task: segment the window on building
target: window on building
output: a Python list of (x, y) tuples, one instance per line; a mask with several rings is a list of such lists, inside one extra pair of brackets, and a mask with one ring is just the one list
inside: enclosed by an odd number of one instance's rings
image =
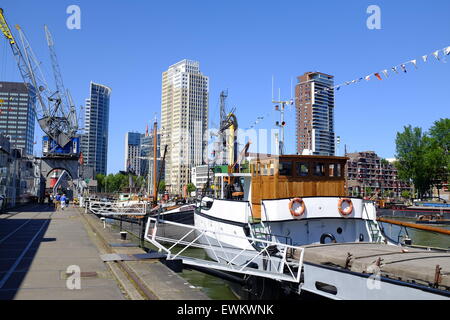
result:
[(317, 176), (324, 176), (325, 174), (325, 164), (323, 163), (315, 163), (314, 166), (314, 175)]
[(300, 162), (296, 162), (296, 172), (297, 176), (308, 176), (309, 174), (309, 164), (307, 163)]
[(279, 164), (279, 175), (284, 176), (291, 176), (292, 174), (292, 162), (290, 161), (280, 161)]

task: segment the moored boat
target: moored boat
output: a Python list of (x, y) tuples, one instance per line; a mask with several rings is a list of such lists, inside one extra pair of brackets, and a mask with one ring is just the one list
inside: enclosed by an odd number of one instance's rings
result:
[[(222, 264), (249, 267), (249, 258), (240, 254), (243, 250), (255, 252), (251, 268), (267, 271), (268, 266), (265, 256), (278, 253), (277, 244), (293, 246), (299, 249), (283, 250), (285, 258), (291, 251), (293, 260), (302, 261), (302, 277), (296, 285), (286, 284), (286, 288), (299, 294), (303, 291), (334, 299), (355, 299), (362, 297), (369, 299), (432, 299), (450, 297), (448, 278), (431, 286), (426, 272), (414, 272), (415, 263), (406, 264), (402, 262), (408, 250), (384, 236), (383, 231), (376, 219), (376, 208), (373, 202), (346, 196), (344, 172), (347, 159), (342, 157), (284, 155), (273, 157), (258, 157), (250, 161), (250, 173), (227, 173), (214, 175), (218, 181), (215, 195), (203, 198), (194, 215), (195, 226), (198, 230), (199, 239), (210, 259)], [(435, 268), (435, 260), (445, 270), (450, 269), (450, 253), (435, 256), (425, 250), (414, 249), (414, 254), (423, 259), (421, 267)], [(396, 263), (407, 268), (390, 268), (391, 274), (383, 273), (382, 259), (398, 253)], [(365, 256), (360, 249), (364, 247), (370, 257), (359, 269), (352, 269), (351, 264)], [(381, 291), (373, 291), (367, 281), (375, 277), (379, 282)], [(273, 245), (262, 248), (257, 245), (255, 239), (270, 241)], [(394, 282), (387, 278), (397, 276), (403, 280)], [(338, 264), (335, 260), (343, 259)]]

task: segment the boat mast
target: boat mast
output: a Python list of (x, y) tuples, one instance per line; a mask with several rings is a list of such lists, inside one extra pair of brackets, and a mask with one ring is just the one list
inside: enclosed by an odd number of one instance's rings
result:
[(155, 203), (157, 202), (158, 188), (157, 184), (158, 182), (156, 178), (157, 178), (157, 120), (155, 119), (153, 131), (153, 185), (153, 202)]

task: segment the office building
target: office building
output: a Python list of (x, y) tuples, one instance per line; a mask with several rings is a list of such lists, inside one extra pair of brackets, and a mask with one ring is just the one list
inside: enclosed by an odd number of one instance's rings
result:
[(21, 82), (0, 82), (0, 132), (9, 137), (11, 143), (11, 147), (20, 150), (22, 155), (33, 155), (34, 137), (36, 113), (35, 112), (35, 97), (32, 86), (28, 86)]
[(209, 79), (200, 72), (199, 62), (187, 60), (183, 60), (168, 68), (162, 75), (161, 133), (161, 146), (168, 146), (165, 164), (165, 181), (167, 189), (173, 194), (182, 194), (184, 186), (191, 182), (191, 171), (192, 167), (204, 164), (206, 160), (208, 115), (208, 105)]
[(81, 149), (86, 166), (93, 167), (94, 172), (94, 176), (99, 173), (106, 174), (107, 170), (108, 138), (109, 116), (109, 110), (111, 90), (109, 87), (91, 82), (90, 85), (90, 95), (86, 102), (85, 111), (84, 132), (81, 137)]
[(141, 155), (140, 151), (141, 143), (141, 134), (136, 132), (127, 132), (125, 135), (125, 152), (124, 167), (124, 171), (133, 173), (140, 176), (141, 168)]
[(296, 106), (296, 145), (298, 154), (307, 154), (333, 156), (335, 152), (334, 115), (334, 80), (333, 76), (318, 72), (308, 72), (298, 78), (298, 83), (295, 88)]

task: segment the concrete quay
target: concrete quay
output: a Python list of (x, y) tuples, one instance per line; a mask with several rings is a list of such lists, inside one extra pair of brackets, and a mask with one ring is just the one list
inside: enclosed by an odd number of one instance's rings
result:
[(157, 260), (151, 259), (132, 261), (103, 261), (102, 256), (109, 254), (131, 255), (146, 253), (141, 248), (131, 246), (123, 247), (116, 245), (129, 242), (120, 240), (120, 234), (109, 228), (104, 229), (101, 221), (93, 215), (84, 213), (82, 209), (71, 206), (63, 211), (55, 211), (47, 205), (35, 205), (20, 208), (0, 215), (0, 300), (177, 300), (209, 300), (206, 295)]

